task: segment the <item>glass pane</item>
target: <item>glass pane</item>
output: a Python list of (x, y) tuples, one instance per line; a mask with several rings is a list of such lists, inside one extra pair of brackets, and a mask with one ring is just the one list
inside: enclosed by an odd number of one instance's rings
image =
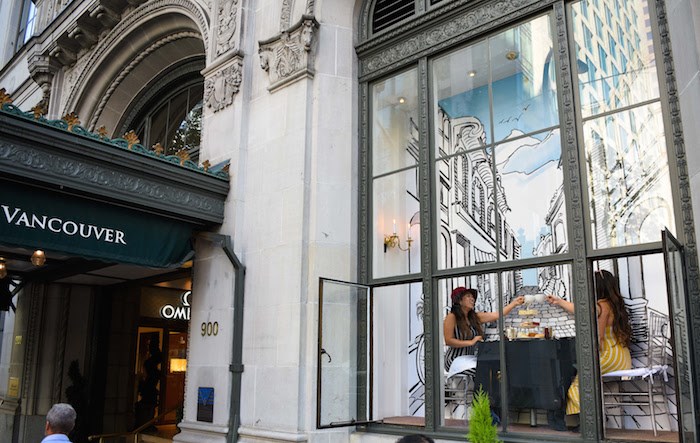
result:
[(318, 388), (320, 392), (317, 426), (322, 427), (354, 423), (354, 421), (364, 422), (370, 419), (368, 405), (369, 370), (367, 357), (369, 354), (367, 342), (369, 335), (369, 288), (362, 286), (333, 281), (321, 280), (320, 289), (320, 300), (319, 373)]
[[(630, 256), (593, 262), (594, 276), (594, 289), (600, 306), (607, 299), (612, 313), (610, 321), (603, 325), (598, 324), (598, 332), (603, 331), (600, 350), (600, 368), (603, 378), (604, 411), (606, 436), (610, 438), (620, 437), (624, 433), (625, 437), (637, 441), (653, 441), (654, 431), (666, 431), (666, 441), (677, 441), (678, 419), (677, 409), (676, 378), (673, 364), (675, 352), (671, 337), (669, 306), (665, 283), (663, 254), (640, 255)], [(628, 369), (639, 371), (656, 372), (651, 377), (633, 376), (623, 379), (606, 375), (613, 371)], [(605, 288), (611, 286), (618, 289), (626, 317), (615, 314), (615, 295)], [(650, 388), (654, 393), (651, 403), (647, 393)], [(628, 348), (630, 357), (624, 358), (624, 348)], [(629, 344), (625, 343), (625, 334), (629, 334)], [(613, 283), (606, 287), (607, 280)]]
[(496, 261), (496, 229), (492, 198), (495, 185), (493, 180), (492, 165), (493, 160), (491, 152), (485, 149), (475, 150), (436, 161), (436, 200), (439, 226), (438, 237), (438, 268), (442, 269), (467, 266)]
[(496, 141), (540, 130), (544, 128), (558, 125), (558, 114), (555, 72), (549, 16), (542, 16), (490, 38), (489, 43), (493, 108), (493, 119)]
[(585, 139), (590, 207), (594, 248), (602, 248), (660, 241), (660, 233), (664, 226), (674, 227), (674, 217), (668, 163), (660, 103), (649, 105), (585, 122), (583, 131)]
[(486, 42), (482, 42), (462, 49), (436, 60), (432, 65), (433, 88), (435, 100), (434, 107), (437, 111), (434, 124), (435, 129), (436, 157), (441, 157), (463, 150), (477, 148), (490, 141), (491, 135), (489, 89), (489, 65), (488, 48)]
[(373, 354), (375, 371), (373, 384), (375, 416), (386, 423), (425, 426), (425, 386), (424, 353), (425, 344), (423, 324), (424, 300), (420, 283), (414, 283), (388, 287), (374, 288), (373, 293)]
[(664, 256), (666, 275), (666, 282), (669, 293), (670, 306), (672, 314), (674, 347), (675, 353), (675, 367), (677, 374), (678, 399), (677, 408), (680, 414), (680, 419), (682, 428), (681, 441), (686, 442), (696, 442), (695, 434), (696, 432), (695, 417), (693, 413), (694, 398), (694, 388), (691, 373), (693, 365), (690, 343), (691, 338), (688, 328), (688, 302), (685, 284), (684, 265), (684, 257), (681, 247), (668, 231), (664, 231)]
[(471, 303), (468, 310), (479, 313), (489, 313), (497, 311), (498, 302), (497, 295), (497, 274), (492, 273), (443, 279), (438, 282), (438, 295), (440, 302), (443, 325), (440, 336), (442, 345), (441, 354), (443, 365), (442, 388), (442, 404), (444, 408), (443, 423), (446, 427), (468, 427), (468, 410), (471, 405), (474, 389), (474, 377), (478, 369), (477, 360), (480, 356), (480, 345), (473, 341), (480, 335), (487, 343), (498, 339), (498, 328), (495, 322), (477, 324), (468, 314), (463, 321), (460, 312), (464, 312), (464, 306), (467, 302), (464, 288), (476, 290), (477, 296)]
[[(505, 346), (508, 402), (507, 415), (508, 430), (514, 432), (531, 432), (531, 426), (545, 425), (557, 431), (567, 431), (565, 418), (566, 412), (567, 394), (576, 374), (575, 327), (573, 305), (571, 267), (568, 263), (549, 266), (508, 271), (502, 274), (504, 312), (511, 312), (504, 319)], [(479, 367), (483, 363), (485, 367), (477, 372), (477, 381), (489, 386), (488, 391), (492, 392), (498, 386), (493, 384), (489, 375), (499, 367), (497, 349), (484, 349), (484, 355), (479, 357)], [(516, 303), (521, 296), (524, 302), (521, 306)]]
[(418, 170), (414, 168), (406, 171), (396, 173), (373, 180), (373, 212), (374, 216), (373, 231), (373, 277), (378, 278), (420, 272), (420, 243), (419, 206), (417, 190), (418, 180)]
[(453, 154), (461, 149), (470, 149), (491, 142), (493, 135), (497, 141), (558, 125), (558, 110), (556, 92), (555, 68), (553, 59), (549, 16), (543, 16), (536, 19), (438, 59), (432, 65), (436, 115), (434, 125), (437, 157)]
[(187, 113), (185, 118), (179, 124), (170, 146), (173, 152), (177, 152), (181, 149), (185, 149), (189, 153), (192, 160), (196, 162), (198, 158), (198, 153), (200, 145), (201, 133), (201, 127), (203, 104), (201, 100)]
[[(565, 197), (563, 193), (563, 177), (561, 161), (561, 147), (559, 129), (549, 132), (512, 140), (497, 146), (495, 151), (498, 187), (496, 208), (499, 218), (498, 227), (501, 237), (501, 259), (514, 259), (555, 254), (568, 251)], [(489, 216), (490, 223), (496, 223), (494, 216)], [(494, 211), (494, 205), (490, 205), (489, 214)]]
[(143, 141), (149, 143), (145, 146), (150, 146), (160, 142), (164, 147), (167, 143), (167, 133), (166, 135), (169, 102), (165, 102), (157, 111), (150, 115), (150, 125), (148, 138)]
[(596, 0), (585, 0), (572, 5), (580, 94), (583, 118), (660, 97), (651, 33), (649, 9), (646, 0), (630, 0), (623, 2), (615, 2), (615, 7), (609, 2), (603, 2)]
[(184, 90), (173, 97), (170, 101), (168, 120), (168, 127), (165, 141), (168, 143), (165, 150), (166, 155), (173, 155), (177, 152), (176, 148), (172, 144), (175, 139), (175, 134), (180, 127), (188, 112), (188, 91)]
[(415, 70), (411, 70), (373, 85), (371, 90), (372, 96), (372, 152), (373, 174), (377, 175), (417, 164), (418, 154), (418, 120), (417, 75)]

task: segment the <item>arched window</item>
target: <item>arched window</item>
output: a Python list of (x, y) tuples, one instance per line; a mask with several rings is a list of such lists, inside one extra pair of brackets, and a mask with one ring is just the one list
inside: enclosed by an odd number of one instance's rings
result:
[(201, 132), (201, 124), (203, 105), (203, 82), (201, 77), (183, 82), (175, 87), (168, 87), (164, 94), (158, 93), (153, 95), (157, 98), (151, 100), (142, 110), (132, 126), (144, 146), (151, 147), (157, 143), (161, 144), (166, 155), (173, 155), (184, 148), (194, 162), (198, 161)]

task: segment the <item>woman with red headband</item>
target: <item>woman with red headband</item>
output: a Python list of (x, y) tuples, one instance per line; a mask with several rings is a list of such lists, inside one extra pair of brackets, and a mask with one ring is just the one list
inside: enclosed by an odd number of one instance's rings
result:
[[(483, 331), (482, 324), (496, 321), (499, 317), (499, 312), (476, 312), (474, 308), (478, 294), (477, 290), (458, 287), (451, 292), (452, 305), (451, 309), (444, 321), (444, 339), (448, 349), (445, 355), (445, 370), (449, 371), (453, 360), (459, 356), (475, 354), (475, 345), (483, 340)], [(522, 305), (525, 300), (523, 296), (518, 296), (503, 308), (504, 315), (508, 315), (515, 306)]]

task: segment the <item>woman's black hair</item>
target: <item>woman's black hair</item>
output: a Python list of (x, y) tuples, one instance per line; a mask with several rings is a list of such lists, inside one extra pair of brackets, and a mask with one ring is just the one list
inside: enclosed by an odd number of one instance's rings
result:
[(468, 294), (472, 295), (476, 301), (479, 292), (475, 289), (459, 287), (455, 289), (451, 295), (453, 303), (450, 311), (456, 316), (456, 325), (462, 336), (468, 339), (472, 339), (474, 336), (471, 327), (475, 329), (477, 335), (483, 335), (483, 329), (475, 310), (473, 308), (465, 317), (465, 315), (460, 306), (460, 302), (463, 297)]
[(606, 270), (598, 270), (594, 272), (595, 282), (596, 300), (607, 300), (611, 305), (613, 316), (613, 331), (619, 341), (624, 345), (629, 347), (631, 342), (632, 331), (627, 310), (619, 289), (619, 282), (616, 276)]

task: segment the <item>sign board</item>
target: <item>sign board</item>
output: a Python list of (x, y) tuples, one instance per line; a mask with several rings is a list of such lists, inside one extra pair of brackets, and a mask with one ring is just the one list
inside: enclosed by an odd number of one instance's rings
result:
[(199, 387), (198, 390), (197, 415), (197, 421), (213, 423), (214, 392), (214, 387)]
[(4, 181), (0, 183), (0, 244), (31, 249), (41, 249), (110, 262), (125, 263), (161, 268), (176, 267), (191, 258), (193, 251), (190, 239), (193, 227), (186, 223), (106, 203)]

